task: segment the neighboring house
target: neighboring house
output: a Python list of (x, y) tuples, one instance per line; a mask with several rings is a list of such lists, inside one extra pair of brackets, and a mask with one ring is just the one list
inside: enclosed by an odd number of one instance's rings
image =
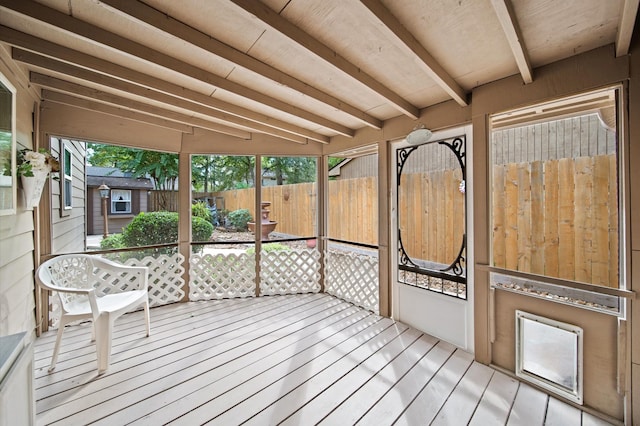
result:
[(334, 166), (329, 171), (329, 177), (333, 179), (351, 179), (363, 177), (376, 176), (378, 175), (378, 157), (377, 153), (372, 155), (368, 155), (351, 158), (346, 158)]
[(136, 178), (116, 168), (97, 167), (89, 166), (87, 170), (87, 235), (102, 235), (104, 231), (104, 219), (103, 204), (98, 188), (104, 183), (111, 189), (107, 203), (108, 234), (120, 233), (125, 226), (130, 223), (134, 216), (141, 212), (148, 211), (148, 192), (154, 188), (150, 178)]

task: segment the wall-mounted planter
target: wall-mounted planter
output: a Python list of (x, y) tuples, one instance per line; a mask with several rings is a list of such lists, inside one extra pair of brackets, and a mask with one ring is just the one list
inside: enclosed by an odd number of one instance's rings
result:
[(25, 210), (33, 210), (33, 207), (39, 204), (42, 192), (49, 173), (48, 171), (34, 170), (33, 173), (35, 175), (31, 177), (27, 176), (21, 176), (21, 180), (25, 203)]

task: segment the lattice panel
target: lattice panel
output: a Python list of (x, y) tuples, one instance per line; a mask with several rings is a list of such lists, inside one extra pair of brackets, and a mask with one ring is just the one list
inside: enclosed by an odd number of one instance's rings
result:
[(295, 250), (282, 250), (270, 252), (262, 252), (261, 271), (261, 283), (260, 287), (261, 295), (278, 295), (317, 292), (320, 290), (320, 252), (314, 249), (297, 249)]
[(325, 255), (325, 292), (379, 314), (379, 290), (378, 261), (377, 257), (363, 255), (355, 253), (351, 253), (328, 251)]
[(191, 256), (190, 275), (190, 290), (189, 297), (191, 301), (217, 299), (250, 297), (255, 296), (255, 256), (244, 253), (239, 254), (223, 254), (196, 256)]
[(149, 300), (150, 306), (157, 306), (181, 301), (185, 294), (184, 289), (184, 280), (182, 277), (185, 270), (183, 266), (185, 259), (183, 255), (179, 253), (175, 253), (171, 255), (160, 255), (156, 257), (147, 256), (140, 260), (133, 258), (127, 260), (125, 264), (133, 266), (145, 266), (149, 268)]

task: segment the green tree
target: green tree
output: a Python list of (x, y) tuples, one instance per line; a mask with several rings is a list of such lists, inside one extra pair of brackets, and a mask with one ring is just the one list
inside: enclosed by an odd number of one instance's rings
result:
[(216, 191), (216, 173), (219, 168), (219, 164), (220, 156), (213, 156), (199, 155), (197, 156), (193, 156), (191, 162), (193, 190), (205, 192)]
[(225, 189), (236, 189), (250, 187), (254, 185), (255, 179), (255, 157), (251, 156), (223, 156), (223, 180)]
[(272, 173), (275, 177), (277, 185), (290, 184), (309, 182), (315, 182), (316, 178), (316, 159), (312, 157), (263, 157), (262, 162), (262, 169), (263, 176)]
[(87, 160), (91, 165), (105, 167), (114, 167), (131, 174), (134, 177), (150, 177), (154, 185), (155, 189), (170, 190), (175, 190), (179, 171), (178, 160), (178, 155), (176, 154), (131, 148), (109, 145), (89, 143)]
[(341, 162), (345, 160), (345, 158), (337, 157), (329, 157), (328, 160), (328, 168), (330, 169), (334, 167)]

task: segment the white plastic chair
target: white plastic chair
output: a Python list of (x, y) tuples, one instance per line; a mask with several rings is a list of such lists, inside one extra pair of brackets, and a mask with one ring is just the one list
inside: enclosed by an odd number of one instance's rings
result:
[(150, 336), (150, 324), (148, 294), (148, 267), (122, 265), (94, 255), (74, 254), (57, 256), (42, 263), (37, 270), (36, 276), (38, 284), (44, 288), (56, 292), (60, 302), (61, 315), (58, 327), (57, 337), (49, 371), (54, 370), (64, 327), (68, 324), (78, 320), (93, 319), (93, 337), (96, 342), (98, 369), (99, 375), (108, 369), (110, 362), (113, 324), (117, 318), (139, 306), (144, 305), (146, 324), (146, 335)]

